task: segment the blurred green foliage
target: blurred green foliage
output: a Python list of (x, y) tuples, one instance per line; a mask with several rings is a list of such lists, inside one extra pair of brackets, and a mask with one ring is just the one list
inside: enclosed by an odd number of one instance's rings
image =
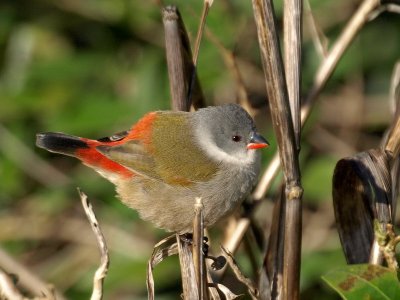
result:
[[(34, 148), (35, 134), (42, 131), (58, 131), (95, 138), (99, 138), (130, 127), (145, 112), (169, 108), (169, 95), (162, 21), (158, 1), (62, 1), (16, 0), (0, 2), (0, 124), (38, 156), (31, 166), (49, 163), (68, 177), (67, 181), (51, 181), (52, 173), (43, 175), (43, 181), (34, 178), (20, 165), (24, 163), (19, 147), (6, 151), (9, 142), (0, 129), (0, 213), (2, 221), (0, 235), (2, 246), (44, 280), (51, 282), (71, 299), (87, 299), (91, 289), (92, 276), (98, 262), (97, 252), (82, 212), (75, 187), (79, 185), (92, 201), (101, 224), (109, 228), (109, 237), (115, 237), (110, 232), (126, 233), (125, 238), (110, 241), (111, 264), (105, 287), (105, 299), (146, 299), (145, 275), (146, 263), (151, 253), (153, 244), (166, 234), (139, 219), (137, 213), (128, 209), (115, 199), (113, 186), (71, 158), (60, 157)], [(362, 80), (361, 87), (351, 96), (364, 98), (366, 111), (370, 102), (378, 98), (379, 109), (374, 112), (374, 123), (361, 117), (357, 127), (349, 127), (344, 115), (338, 115), (336, 123), (326, 123), (322, 109), (314, 112), (304, 132), (302, 162), (305, 210), (309, 215), (328, 220), (319, 234), (319, 223), (313, 223), (305, 238), (314, 242), (305, 244), (302, 274), (302, 292), (306, 299), (335, 299), (333, 295), (321, 282), (320, 277), (335, 265), (344, 264), (330, 206), (330, 180), (335, 162), (343, 153), (323, 138), (315, 143), (316, 128), (323, 127), (356, 150), (377, 144), (377, 138), (389, 123), (387, 99), (391, 70), (400, 52), (400, 19), (394, 14), (384, 13), (366, 25), (338, 66), (321, 97), (324, 104), (346, 96), (343, 90)], [(249, 1), (214, 1), (206, 26), (222, 44), (236, 56), (252, 105), (260, 110), (256, 117), (260, 129), (274, 145), (269, 151), (265, 151), (264, 166), (276, 146), (271, 130), (251, 5)], [(225, 64), (222, 53), (206, 35), (201, 46), (198, 69), (199, 76), (208, 104), (236, 101), (236, 83), (233, 74)], [(325, 33), (331, 46), (360, 1), (312, 0), (311, 7), (319, 30)], [(170, 258), (155, 269), (157, 299), (177, 299), (180, 289), (180, 276), (176, 258)], [(315, 71), (321, 60), (314, 48), (306, 21), (304, 37), (303, 88), (305, 94), (311, 84)], [(202, 1), (179, 1), (164, 3), (178, 5), (192, 41), (196, 34)], [(249, 263), (245, 255), (238, 255), (239, 261), (247, 271)], [(280, 1), (275, 3), (280, 27), (282, 6)], [(273, 198), (279, 190), (278, 181), (267, 197)], [(270, 218), (259, 220), (263, 226), (270, 226)], [(81, 220), (81, 227), (71, 227), (77, 219)], [(342, 134), (361, 131), (356, 137)]]

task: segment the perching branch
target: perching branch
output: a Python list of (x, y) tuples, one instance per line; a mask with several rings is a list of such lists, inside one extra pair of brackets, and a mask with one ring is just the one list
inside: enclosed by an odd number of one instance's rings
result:
[(179, 234), (176, 234), (176, 237), (178, 245), (179, 257), (181, 273), (183, 292), (183, 299), (201, 299), (200, 296), (197, 282), (195, 269), (193, 261), (193, 256), (191, 251), (189, 243), (185, 241), (181, 238)]
[(195, 214), (193, 228), (193, 243), (192, 247), (194, 267), (195, 271), (199, 294), (199, 299), (208, 299), (206, 283), (207, 283), (206, 269), (203, 252), (204, 230), (204, 218), (203, 211), (204, 207), (201, 198), (196, 198), (196, 202), (194, 206), (194, 210)]

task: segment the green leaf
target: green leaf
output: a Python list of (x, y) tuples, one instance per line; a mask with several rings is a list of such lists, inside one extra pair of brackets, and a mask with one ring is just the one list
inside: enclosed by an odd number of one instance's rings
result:
[(340, 294), (343, 299), (354, 300), (364, 299), (379, 300), (399, 299), (400, 295), (400, 286), (396, 271), (380, 266), (364, 264), (362, 265), (353, 265), (334, 270), (322, 277), (324, 281)]

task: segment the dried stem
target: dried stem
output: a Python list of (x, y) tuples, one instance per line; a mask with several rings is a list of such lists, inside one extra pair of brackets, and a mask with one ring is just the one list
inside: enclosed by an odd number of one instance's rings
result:
[(299, 299), (299, 293), (300, 261), (301, 251), (301, 207), (302, 189), (300, 183), (300, 174), (298, 158), (298, 150), (296, 146), (296, 139), (292, 119), (284, 74), (282, 58), (281, 58), (278, 38), (275, 26), (275, 19), (273, 5), (270, 0), (253, 0), (253, 9), (257, 28), (259, 44), (265, 77), (268, 97), (271, 109), (271, 113), (274, 129), (278, 142), (279, 150), (285, 178), (285, 228), (284, 232), (283, 267), (283, 299)]
[(396, 118), (400, 113), (400, 65), (400, 61), (398, 61), (395, 65), (392, 75), (390, 89), (390, 94), (389, 92), (390, 97), (389, 99), (392, 109), (393, 112)]
[(189, 111), (191, 105), (195, 108), (204, 107), (204, 98), (200, 84), (197, 75), (195, 66), (192, 59), (192, 54), (188, 37), (183, 21), (177, 8), (173, 6), (168, 6), (162, 10), (163, 19), (165, 34), (166, 53), (170, 86), (171, 100), (172, 109), (176, 110)]
[(301, 62), (302, 30), (302, 0), (284, 0), (284, 26), (283, 30), (284, 38), (284, 57), (286, 81), (288, 92), (290, 106), (293, 125), (296, 142), (296, 146), (299, 151), (300, 147), (300, 131), (301, 127), (300, 114), (300, 97), (301, 75)]
[(177, 244), (178, 242), (179, 259), (180, 263), (181, 273), (183, 292), (183, 299), (199, 299), (199, 292), (197, 283), (196, 278), (196, 274), (194, 266), (192, 253), (190, 249), (190, 245), (179, 236), (179, 234), (176, 234)]
[(213, 0), (204, 0), (202, 15), (200, 19), (199, 29), (198, 30), (194, 49), (193, 62), (194, 66), (197, 66), (197, 62), (199, 53), (200, 46), (203, 34), (207, 16), (210, 8), (213, 2)]
[[(302, 218), (302, 189), (300, 183), (300, 170), (298, 156), (300, 149), (301, 120), (300, 113), (300, 102), (302, 39), (302, 0), (284, 0), (284, 52), (285, 58), (284, 63), (287, 88), (294, 135), (294, 139), (290, 136), (291, 131), (284, 133), (289, 135), (289, 149), (294, 148), (291, 153), (284, 153), (288, 156), (287, 160), (292, 164), (294, 169), (289, 171), (293, 174), (293, 181), (286, 179), (286, 197), (282, 203), (287, 207), (283, 207), (285, 231), (277, 230), (278, 240), (284, 238), (283, 248), (277, 254), (274, 260), (280, 260), (283, 252), (283, 299), (299, 299), (300, 277)], [(284, 175), (288, 176), (286, 170)], [(284, 161), (283, 154), (281, 154)]]
[[(378, 9), (376, 0), (365, 0), (361, 5), (353, 16), (346, 25), (342, 32), (333, 45), (325, 58), (321, 63), (315, 75), (312, 87), (306, 97), (301, 109), (301, 124), (304, 125), (319, 94), (321, 92), (345, 51), (368, 20), (368, 16), (376, 9)], [(252, 198), (256, 201), (261, 201), (270, 187), (278, 172), (280, 166), (279, 153), (276, 152), (270, 162), (253, 193)], [(238, 221), (234, 234), (225, 246), (232, 252), (235, 252), (242, 238), (250, 223), (247, 218), (243, 218)]]
[(210, 30), (206, 30), (206, 34), (212, 43), (217, 47), (220, 52), (226, 66), (228, 70), (233, 77), (235, 83), (237, 98), (237, 103), (241, 105), (253, 118), (258, 110), (254, 109), (250, 103), (245, 85), (242, 75), (240, 72), (235, 56), (233, 52), (225, 47), (219, 39)]
[(168, 6), (162, 10), (163, 21), (165, 33), (166, 54), (170, 86), (171, 100), (171, 105), (173, 110), (189, 111), (191, 103), (188, 96), (190, 80), (193, 69), (192, 57), (189, 40), (186, 31), (185, 27), (178, 9), (173, 6)]
[(325, 58), (327, 55), (327, 51), (328, 41), (325, 35), (322, 34), (320, 29), (317, 25), (310, 6), (309, 0), (305, 0), (304, 3), (304, 12), (305, 16), (304, 19), (306, 20), (312, 39), (315, 48), (317, 53), (321, 59)]
[(101, 261), (100, 265), (96, 271), (93, 280), (93, 289), (92, 294), (90, 300), (101, 300), (103, 296), (103, 283), (108, 271), (109, 261), (108, 249), (106, 243), (105, 239), (97, 220), (91, 204), (88, 199), (86, 194), (85, 194), (78, 189), (78, 192), (80, 196), (82, 205), (93, 232), (95, 235), (97, 241), (101, 256)]
[(207, 294), (206, 284), (207, 280), (205, 270), (205, 264), (203, 252), (204, 228), (204, 218), (203, 211), (204, 207), (201, 198), (196, 198), (196, 202), (194, 208), (195, 213), (193, 229), (193, 258), (194, 266), (199, 293), (199, 299), (208, 299)]
[[(344, 53), (350, 45), (352, 41), (368, 20), (373, 11), (377, 9), (380, 1), (374, 0), (365, 0), (360, 6), (346, 25), (342, 32), (333, 45), (323, 61), (321, 63), (314, 77), (313, 84), (305, 99), (301, 109), (301, 124), (304, 125), (319, 94), (322, 91)], [(271, 185), (279, 169), (279, 154), (276, 153), (264, 173), (253, 194), (253, 198), (256, 200), (261, 200)]]
[(395, 114), (394, 115), (394, 121), (388, 136), (386, 143), (384, 147), (385, 150), (390, 152), (394, 158), (398, 157), (400, 150), (400, 106), (397, 104), (400, 100), (400, 63), (397, 63), (395, 66), (392, 77), (390, 91), (390, 101), (393, 105)]

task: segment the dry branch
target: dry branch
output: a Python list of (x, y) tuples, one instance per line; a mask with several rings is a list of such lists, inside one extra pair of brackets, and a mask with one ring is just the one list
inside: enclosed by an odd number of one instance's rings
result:
[(300, 111), (300, 95), (301, 77), (302, 33), (302, 0), (284, 0), (284, 14), (283, 18), (284, 22), (283, 32), (284, 38), (284, 62), (287, 87), (293, 125), (293, 128), (296, 141), (296, 146), (299, 151), (300, 147), (300, 132), (301, 128)]
[(171, 100), (171, 106), (173, 110), (178, 110), (189, 111), (191, 103), (187, 96), (188, 96), (190, 80), (193, 69), (192, 57), (189, 40), (186, 31), (185, 27), (178, 9), (173, 6), (168, 6), (162, 10), (163, 21), (164, 25), (165, 35), (166, 53), (170, 86)]
[(254, 109), (251, 104), (249, 100), (247, 92), (242, 75), (241, 74), (234, 54), (231, 50), (227, 49), (219, 39), (210, 30), (206, 30), (206, 34), (212, 43), (217, 47), (220, 52), (226, 66), (228, 70), (233, 77), (235, 83), (237, 98), (237, 103), (243, 107), (253, 118), (258, 110)]
[[(333, 44), (326, 57), (321, 63), (316, 72), (312, 86), (305, 99), (302, 105), (301, 112), (301, 124), (304, 125), (320, 93), (325, 86), (333, 71), (353, 40), (369, 19), (368, 17), (375, 10), (379, 9), (377, 2), (380, 1), (364, 0), (347, 24), (337, 39)], [(256, 202), (262, 200), (269, 189), (278, 172), (280, 165), (279, 154), (277, 151), (272, 158), (267, 168), (262, 175), (260, 180), (253, 193), (252, 197)], [(244, 232), (248, 229), (250, 222), (249, 218), (241, 218), (237, 223), (236, 229), (231, 238), (224, 246), (232, 252), (235, 252), (244, 236)]]
[(233, 255), (222, 246), (221, 245), (221, 249), (226, 258), (228, 263), (235, 275), (237, 279), (247, 287), (249, 293), (253, 300), (254, 299), (258, 299), (259, 293), (256, 287), (253, 282), (242, 273), (233, 256)]
[(374, 11), (378, 10), (381, 4), (381, 0), (364, 0), (353, 15), (338, 38), (333, 45), (328, 54), (321, 63), (315, 75), (313, 84), (304, 101), (301, 112), (302, 125), (308, 117), (316, 99), (335, 69), (339, 61), (355, 37), (362, 28), (369, 20)]
[(275, 24), (274, 8), (272, 2), (268, 0), (253, 0), (253, 10), (257, 28), (259, 44), (265, 77), (268, 97), (270, 105), (274, 131), (278, 141), (279, 151), (285, 179), (285, 200), (283, 208), (285, 213), (284, 248), (283, 253), (283, 299), (299, 299), (299, 294), (300, 259), (301, 253), (301, 207), (302, 189), (300, 183), (300, 172), (298, 158), (298, 150), (296, 146), (296, 140), (290, 108), (283, 66)]
[(196, 198), (196, 202), (194, 206), (194, 210), (195, 214), (193, 228), (193, 244), (192, 248), (194, 265), (198, 287), (199, 293), (199, 299), (208, 299), (206, 284), (207, 282), (206, 269), (203, 252), (204, 232), (204, 218), (203, 211), (204, 207), (201, 198)]
[(200, 294), (198, 288), (195, 269), (193, 261), (193, 256), (190, 248), (191, 248), (190, 244), (182, 239), (178, 234), (176, 234), (177, 244), (178, 242), (179, 259), (180, 263), (181, 273), (183, 292), (183, 299), (200, 299)]
[(168, 6), (162, 10), (163, 19), (165, 34), (166, 53), (171, 95), (171, 106), (173, 110), (189, 111), (192, 104), (194, 108), (204, 107), (204, 99), (197, 75), (195, 66), (193, 62), (190, 44), (184, 24), (178, 9), (173, 6)]
[(213, 0), (204, 0), (202, 15), (201, 15), (199, 27), (197, 34), (196, 39), (194, 50), (193, 61), (194, 66), (197, 66), (197, 61), (198, 59), (200, 46), (203, 35), (205, 25), (207, 16), (210, 8), (213, 2)]
[(90, 300), (101, 300), (103, 296), (103, 283), (108, 271), (109, 261), (108, 249), (106, 243), (105, 239), (97, 220), (93, 210), (92, 206), (87, 197), (87, 195), (82, 192), (78, 189), (78, 192), (80, 196), (82, 205), (93, 232), (95, 235), (97, 241), (101, 256), (101, 261), (100, 265), (96, 271), (93, 280), (93, 287), (92, 294)]

